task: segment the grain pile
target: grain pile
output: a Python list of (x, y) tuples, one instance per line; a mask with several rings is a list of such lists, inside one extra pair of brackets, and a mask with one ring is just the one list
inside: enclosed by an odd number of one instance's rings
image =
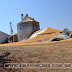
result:
[[(52, 39), (50, 38), (56, 37), (56, 36), (61, 34), (60, 31), (62, 30), (51, 29), (53, 28), (46, 27), (44, 31), (38, 34), (34, 37), (30, 39), (21, 41), (20, 42), (10, 43), (1, 45), (1, 46), (5, 46), (16, 45), (23, 45), (29, 43), (33, 43), (38, 41)], [(35, 34), (35, 33), (34, 32), (34, 34)]]

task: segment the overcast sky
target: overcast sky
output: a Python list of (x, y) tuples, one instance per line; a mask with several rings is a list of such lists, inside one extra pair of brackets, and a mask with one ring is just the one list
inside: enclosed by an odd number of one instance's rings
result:
[(46, 27), (50, 27), (52, 28), (61, 30), (65, 28), (70, 28), (68, 29), (72, 30), (72, 0), (1, 0), (0, 3), (0, 31), (2, 31), (6, 33), (10, 34), (10, 23), (9, 25), (10, 21), (11, 21), (14, 27), (13, 28), (15, 33), (16, 31), (15, 27), (16, 29), (17, 27), (17, 23), (21, 21), (21, 15), (23, 12), (24, 16), (27, 14), (31, 17), (35, 18), (36, 20), (40, 22), (40, 27), (41, 29)]

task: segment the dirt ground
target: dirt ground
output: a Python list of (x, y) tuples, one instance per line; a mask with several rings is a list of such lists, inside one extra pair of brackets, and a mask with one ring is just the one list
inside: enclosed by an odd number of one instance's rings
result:
[[(28, 44), (16, 46), (15, 45), (13, 46), (0, 46), (0, 52), (10, 52), (10, 55), (4, 58), (9, 59), (13, 60), (11, 61), (6, 61), (9, 63), (72, 63), (72, 39), (69, 39), (67, 40), (55, 42), (46, 42), (40, 43)], [(2, 68), (1, 66), (0, 71), (1, 72), (11, 72), (9, 71), (14, 72), (72, 72), (72, 69), (51, 69), (53, 68), (47, 69), (49, 68), (41, 69), (10, 69)]]
[[(62, 69), (55, 68), (57, 69), (51, 68), (39, 68), (41, 69), (37, 68), (36, 69), (34, 68), (16, 68), (18, 69), (13, 68), (9, 68), (3, 67), (5, 63), (72, 63), (72, 38), (70, 39), (63, 40), (59, 41), (47, 42), (35, 42), (38, 41), (43, 40), (47, 40), (56, 36), (60, 34), (60, 30), (56, 30), (54, 29), (48, 28), (46, 31), (39, 35), (31, 39), (26, 40), (18, 42), (5, 44), (0, 44), (0, 72), (72, 72), (72, 67), (71, 69), (67, 68), (66, 69), (60, 68)], [(7, 55), (4, 55), (5, 54)]]

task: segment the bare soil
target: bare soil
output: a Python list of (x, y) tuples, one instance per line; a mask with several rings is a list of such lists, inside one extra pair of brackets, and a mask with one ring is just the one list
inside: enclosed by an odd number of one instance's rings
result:
[[(0, 46), (0, 51), (2, 52), (6, 51), (4, 52), (10, 52), (10, 55), (6, 57), (6, 59), (10, 59), (14, 61), (6, 61), (9, 63), (72, 63), (72, 39), (69, 39), (67, 40), (55, 42), (49, 42), (51, 43), (47, 42), (30, 44), (25, 45), (27, 44), (23, 45), (17, 46)], [(2, 70), (0, 72), (11, 72), (9, 71), (16, 72), (72, 72), (72, 69), (46, 69), (48, 68), (44, 69), (8, 69), (1, 67), (0, 69)]]

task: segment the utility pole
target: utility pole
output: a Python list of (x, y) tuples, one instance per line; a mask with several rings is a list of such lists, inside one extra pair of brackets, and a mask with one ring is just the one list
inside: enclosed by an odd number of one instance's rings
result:
[(11, 35), (13, 35), (12, 23), (11, 21), (10, 23)]

